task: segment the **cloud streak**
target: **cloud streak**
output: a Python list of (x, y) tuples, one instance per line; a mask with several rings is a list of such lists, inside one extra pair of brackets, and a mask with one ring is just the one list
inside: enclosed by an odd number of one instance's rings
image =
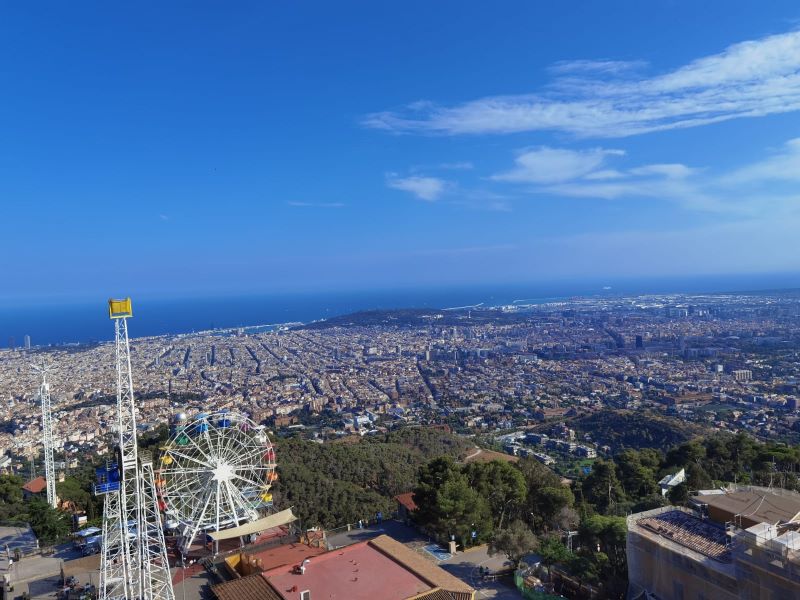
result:
[(408, 192), (423, 200), (431, 202), (438, 200), (445, 191), (447, 182), (440, 178), (425, 176), (419, 176), (399, 177), (395, 175), (389, 175), (387, 178), (387, 185), (391, 188)]
[(555, 183), (569, 180), (590, 174), (603, 164), (609, 155), (624, 155), (623, 151), (598, 148), (578, 151), (546, 147), (541, 147), (534, 149), (529, 149), (520, 153), (515, 160), (516, 165), (512, 170), (492, 176), (493, 180), (510, 182), (549, 183)]
[[(800, 197), (792, 185), (800, 180), (800, 137), (789, 141), (767, 158), (722, 174), (677, 163), (658, 163), (641, 165), (625, 169), (613, 169), (608, 163), (624, 155), (623, 151), (598, 148), (587, 150), (558, 149), (546, 147), (520, 152), (512, 170), (494, 175), (490, 179), (506, 183), (526, 185), (527, 192), (554, 196), (611, 200), (626, 198), (654, 199), (678, 202), (686, 209), (751, 216), (800, 211)], [(790, 184), (786, 189), (778, 190), (764, 185), (777, 181)]]
[(763, 160), (736, 170), (724, 179), (724, 183), (735, 184), (745, 184), (764, 181), (781, 181), (796, 182), (800, 181), (800, 138), (795, 138), (786, 142), (782, 148), (771, 156)]
[(490, 96), (451, 106), (440, 106), (427, 101), (417, 102), (400, 111), (384, 111), (367, 115), (363, 121), (365, 126), (398, 133), (426, 133), (450, 135), (471, 134), (503, 134), (538, 131), (559, 131), (582, 137), (609, 138), (630, 136), (662, 130), (693, 127), (734, 119), (800, 111), (800, 32), (793, 31), (731, 45), (720, 53), (700, 58), (664, 74), (647, 77), (638, 74), (644, 64), (615, 61), (577, 61), (556, 63), (551, 69), (556, 78), (549, 86), (531, 94), (507, 96)]

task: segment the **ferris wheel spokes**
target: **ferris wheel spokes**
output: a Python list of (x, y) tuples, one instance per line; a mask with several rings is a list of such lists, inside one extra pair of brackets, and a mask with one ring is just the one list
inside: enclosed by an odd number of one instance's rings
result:
[(188, 420), (183, 414), (178, 420), (173, 437), (163, 449), (162, 467), (159, 471), (161, 498), (168, 514), (181, 528), (180, 550), (186, 555), (200, 532), (217, 531), (255, 520), (272, 507), (271, 485), (277, 478), (274, 450), (262, 426), (257, 426), (245, 416), (236, 413), (220, 412), (208, 414), (202, 413)]

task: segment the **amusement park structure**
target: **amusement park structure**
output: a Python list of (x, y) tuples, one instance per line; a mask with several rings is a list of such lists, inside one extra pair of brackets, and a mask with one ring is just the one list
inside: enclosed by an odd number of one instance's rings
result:
[(209, 414), (201, 413), (190, 418), (181, 412), (175, 420), (171, 437), (164, 447), (156, 469), (150, 452), (139, 452), (127, 319), (132, 317), (131, 300), (109, 300), (109, 317), (114, 321), (117, 382), (116, 446), (113, 455), (97, 473), (96, 494), (104, 496), (103, 527), (99, 600), (174, 600), (164, 533), (165, 528), (177, 533), (176, 549), (183, 559), (208, 553), (210, 541), (216, 554), (222, 541), (239, 539), (240, 546), (266, 530), (287, 525), (296, 520), (290, 509), (274, 514), (271, 487), (277, 478), (275, 451), (263, 427), (242, 414), (224, 411)]
[(183, 412), (177, 416), (170, 441), (162, 448), (161, 465), (158, 482), (170, 528), (179, 530), (178, 549), (184, 557), (192, 551), (192, 545), (199, 539), (203, 548), (206, 544), (206, 534), (214, 541), (214, 550), (218, 552), (220, 540), (239, 537), (242, 541), (268, 526), (286, 524), (278, 515), (264, 516), (271, 511), (273, 503), (271, 485), (277, 479), (275, 451), (262, 425), (258, 425), (242, 414), (222, 411), (210, 414), (200, 413), (189, 419)]
[(47, 379), (49, 372), (48, 367), (43, 363), (41, 367), (34, 365), (33, 369), (41, 375), (41, 382), (39, 390), (39, 395), (42, 413), (42, 436), (44, 456), (47, 502), (51, 507), (56, 508), (57, 503), (56, 490), (56, 483), (54, 457), (53, 421), (51, 411), (50, 385)]
[(104, 467), (97, 470), (98, 481), (94, 493), (104, 496), (103, 531), (99, 596), (101, 600), (174, 600), (174, 595), (160, 516), (151, 457), (143, 455), (140, 460), (137, 447), (136, 410), (134, 400), (127, 321), (132, 315), (131, 300), (127, 298), (123, 300), (109, 300), (109, 317), (114, 321), (117, 382), (117, 415), (116, 423), (117, 443), (114, 456)]

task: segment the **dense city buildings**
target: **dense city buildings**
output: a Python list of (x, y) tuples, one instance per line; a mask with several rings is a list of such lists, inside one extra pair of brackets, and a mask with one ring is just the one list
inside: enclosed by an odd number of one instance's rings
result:
[[(196, 416), (240, 411), (265, 428), (277, 443), (280, 480), (276, 488), (276, 506), (296, 508), (303, 524), (290, 526), (280, 544), (259, 537), (241, 552), (232, 547), (205, 562), (203, 573), (217, 582), (216, 597), (301, 598), (301, 594), (371, 597), (390, 580), (396, 598), (472, 598), (473, 587), (434, 566), (459, 558), (436, 544), (467, 547), (473, 534), (484, 544), (500, 529), (506, 504), (469, 522), (419, 521), (421, 467), (437, 455), (454, 483), (505, 472), (496, 465), (483, 472), (476, 465), (502, 460), (514, 465), (532, 500), (514, 513), (546, 541), (557, 530), (558, 543), (574, 547), (553, 570), (539, 566), (523, 578), (535, 589), (569, 589), (572, 597), (594, 597), (600, 584), (607, 594), (668, 598), (759, 597), (754, 590), (794, 593), (800, 500), (780, 487), (797, 487), (791, 444), (800, 438), (800, 295), (793, 293), (739, 295), (600, 297), (559, 302), (448, 310), (424, 309), (362, 312), (304, 325), (260, 326), (133, 339), (130, 345), (140, 443), (155, 449), (169, 436), (168, 427)], [(90, 525), (99, 513), (74, 485), (109, 454), (115, 433), (116, 383), (113, 343), (0, 351), (0, 442), (3, 471), (17, 474), (22, 499), (30, 503), (46, 489), (41, 460), (41, 413), (33, 364), (49, 364), (57, 476), (73, 499), (58, 506), (74, 514), (76, 526)], [(380, 521), (393, 507), (412, 545), (381, 536)], [(368, 537), (332, 542), (341, 527), (358, 532), (371, 515), (379, 525)], [(618, 532), (587, 537), (587, 515), (578, 518), (581, 501), (591, 503), (597, 531)], [(770, 442), (765, 456), (741, 439)], [(616, 554), (611, 572), (593, 556)], [(497, 500), (487, 489), (469, 505)], [(712, 487), (745, 479), (756, 487)], [(385, 465), (388, 456), (401, 456), (409, 464)], [(80, 546), (90, 557), (99, 541)], [(318, 533), (325, 543), (316, 546), (310, 538)], [(175, 555), (173, 569), (189, 557)], [(549, 492), (538, 498), (541, 481)]]
[[(305, 326), (242, 329), (134, 339), (132, 349), (141, 430), (153, 429), (179, 411), (194, 412), (237, 408), (276, 429), (301, 430), (308, 436), (323, 438), (350, 433), (366, 434), (394, 423), (446, 423), (463, 432), (530, 431), (528, 450), (547, 462), (553, 452), (587, 459), (616, 448), (613, 441), (588, 432), (551, 431), (552, 424), (611, 411), (645, 412), (704, 430), (745, 431), (757, 437), (790, 440), (799, 438), (797, 403), (800, 396), (800, 298), (794, 294), (613, 297), (534, 305), (517, 304), (489, 309), (394, 311), (355, 314)], [(28, 469), (38, 453), (40, 418), (35, 396), (38, 384), (29, 364), (44, 358), (53, 367), (52, 387), (56, 445), (65, 457), (104, 454), (114, 425), (113, 344), (0, 351), (0, 448), (15, 459), (16, 470)]]

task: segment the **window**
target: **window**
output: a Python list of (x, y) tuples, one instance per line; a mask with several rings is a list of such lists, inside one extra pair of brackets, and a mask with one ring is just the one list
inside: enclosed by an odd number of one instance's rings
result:
[(305, 590), (300, 593), (300, 600), (311, 600), (311, 594), (310, 590)]

